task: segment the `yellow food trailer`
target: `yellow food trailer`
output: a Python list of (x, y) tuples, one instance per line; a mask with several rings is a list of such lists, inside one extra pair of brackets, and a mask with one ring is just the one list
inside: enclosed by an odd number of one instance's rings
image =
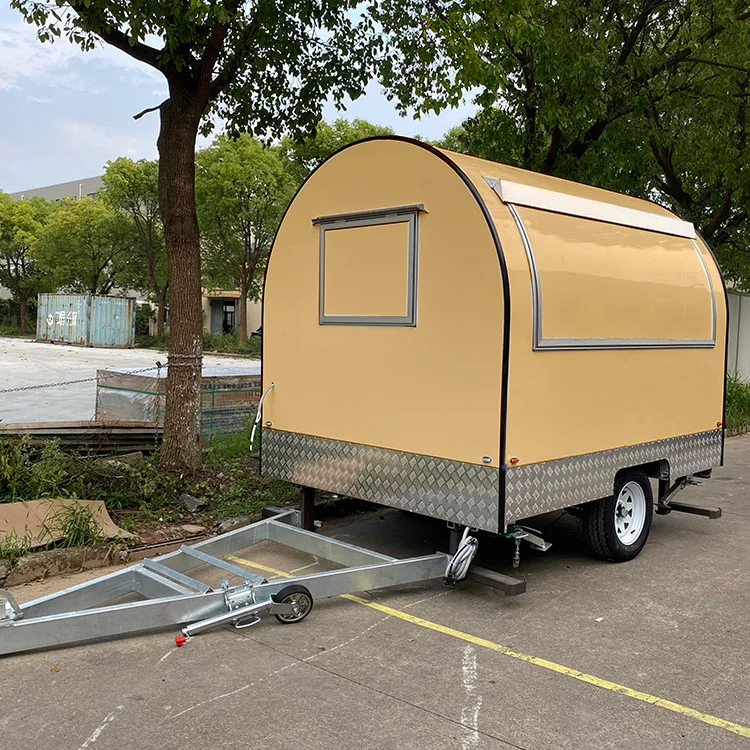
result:
[[(320, 166), (301, 187), (282, 221), (269, 260), (264, 292), (262, 473), (308, 487), (359, 498), (499, 534), (519, 520), (562, 508), (578, 508), (596, 555), (614, 562), (633, 558), (647, 540), (654, 507), (666, 514), (675, 491), (722, 463), (727, 312), (725, 288), (715, 258), (692, 226), (660, 206), (643, 200), (435, 148), (411, 139), (385, 136), (346, 146)], [(650, 479), (659, 480), (654, 500)]]

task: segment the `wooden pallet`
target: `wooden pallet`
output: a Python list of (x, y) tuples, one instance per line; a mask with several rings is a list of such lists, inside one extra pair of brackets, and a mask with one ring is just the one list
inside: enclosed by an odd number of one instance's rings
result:
[(96, 421), (67, 421), (0, 424), (0, 438), (26, 435), (34, 442), (40, 442), (51, 439), (58, 439), (62, 448), (81, 449), (96, 453), (114, 453), (138, 451), (153, 451), (162, 439), (163, 427), (152, 422)]

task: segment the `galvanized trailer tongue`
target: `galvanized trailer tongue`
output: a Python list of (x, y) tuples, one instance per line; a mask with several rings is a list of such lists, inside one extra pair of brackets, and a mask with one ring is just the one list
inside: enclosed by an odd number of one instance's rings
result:
[[(272, 613), (281, 623), (299, 622), (310, 613), (315, 599), (427, 580), (443, 578), (450, 557), (442, 553), (404, 559), (394, 558), (295, 527), (300, 514), (292, 509), (274, 517), (198, 543), (19, 606), (11, 594), (0, 589), (0, 655), (58, 647), (180, 626), (183, 634), (175, 638), (178, 646), (191, 636), (228, 623), (242, 629), (258, 622), (262, 614)], [(271, 582), (224, 558), (262, 541), (271, 541), (337, 564), (341, 568)], [(215, 588), (194, 577), (197, 568), (240, 578), (241, 584), (231, 586), (226, 578)]]

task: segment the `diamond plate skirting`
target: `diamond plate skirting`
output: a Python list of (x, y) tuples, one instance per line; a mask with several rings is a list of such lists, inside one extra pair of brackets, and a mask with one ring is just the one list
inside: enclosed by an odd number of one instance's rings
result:
[(722, 430), (716, 430), (545, 462), (509, 468), (506, 473), (506, 511), (504, 520), (499, 515), (499, 469), (277, 430), (263, 429), (262, 456), (262, 474), (298, 484), (362, 499), (493, 532), (501, 531), (511, 522), (611, 495), (616, 474), (620, 469), (666, 459), (672, 480), (721, 464)]
[(621, 448), (511, 468), (506, 471), (506, 523), (608, 496), (612, 493), (615, 475), (619, 469), (654, 461), (665, 460), (669, 462), (671, 480), (719, 465), (721, 461), (722, 430), (715, 430)]
[(262, 429), (262, 474), (294, 483), (369, 501), (493, 532), (500, 530), (499, 505), (499, 470), (495, 468), (276, 430)]

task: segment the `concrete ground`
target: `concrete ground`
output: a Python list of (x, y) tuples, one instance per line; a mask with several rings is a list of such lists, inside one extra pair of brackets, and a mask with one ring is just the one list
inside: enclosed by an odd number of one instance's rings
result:
[[(148, 349), (100, 349), (36, 342), (26, 339), (0, 337), (0, 389), (75, 380), (83, 378), (95, 378), (97, 369), (154, 367), (156, 360), (166, 363), (166, 352)], [(95, 380), (72, 385), (4, 394), (0, 393), (0, 420), (4, 423), (80, 420), (88, 420), (94, 417), (96, 388)], [(205, 355), (204, 366), (229, 368), (247, 364), (249, 359)]]
[[(0, 667), (0, 735), (3, 747), (46, 749), (218, 748), (424, 748), (558, 750), (564, 749), (719, 750), (750, 747), (750, 580), (747, 538), (750, 534), (750, 436), (727, 442), (727, 464), (707, 486), (685, 490), (680, 500), (723, 507), (724, 519), (714, 521), (680, 514), (655, 517), (649, 544), (635, 561), (617, 566), (590, 559), (574, 519), (557, 514), (537, 522), (554, 546), (545, 554), (525, 550), (518, 573), (528, 580), (528, 593), (512, 599), (473, 582), (447, 589), (438, 581), (361, 594), (362, 602), (341, 598), (318, 601), (311, 615), (298, 625), (281, 626), (272, 617), (247, 630), (218, 630), (194, 638), (183, 648), (175, 650), (171, 632), (4, 658)], [(431, 551), (447, 542), (441, 523), (385, 510), (324, 521), (323, 533), (400, 556)], [(242, 557), (283, 571), (316, 570), (318, 561), (265, 543)], [(480, 543), (482, 564), (510, 573), (511, 545), (484, 537)], [(22, 601), (41, 594), (39, 584), (15, 590)], [(45, 582), (46, 590), (74, 582)]]

